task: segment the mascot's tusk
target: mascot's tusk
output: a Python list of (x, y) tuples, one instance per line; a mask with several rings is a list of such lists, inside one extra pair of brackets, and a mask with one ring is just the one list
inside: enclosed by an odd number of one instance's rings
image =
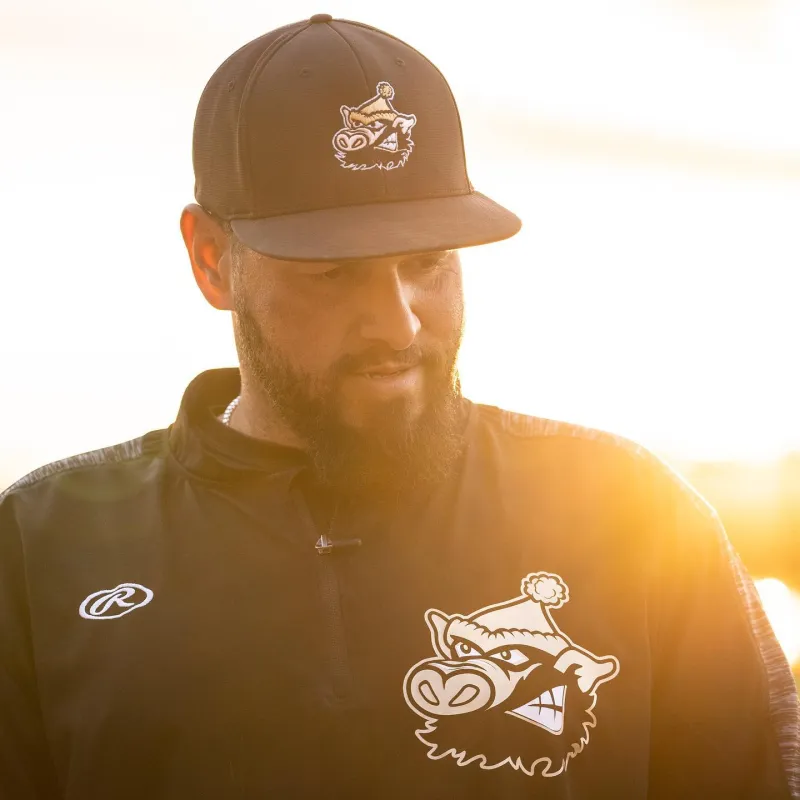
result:
[(586, 654), (574, 649), (569, 649), (560, 656), (555, 663), (554, 668), (564, 674), (571, 667), (576, 666), (574, 672), (577, 677), (578, 686), (582, 692), (587, 693), (591, 692), (600, 680), (608, 676), (615, 671), (616, 667), (615, 661), (611, 660), (603, 661), (597, 661)]

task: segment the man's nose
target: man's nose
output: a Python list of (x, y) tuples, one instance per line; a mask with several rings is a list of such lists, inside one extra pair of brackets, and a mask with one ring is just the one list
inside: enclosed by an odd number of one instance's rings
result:
[(360, 333), (366, 339), (383, 341), (396, 351), (404, 350), (410, 347), (421, 327), (421, 323), (414, 310), (415, 287), (400, 274), (397, 267), (387, 269), (376, 268), (371, 274), (367, 283), (364, 301), (367, 307)]

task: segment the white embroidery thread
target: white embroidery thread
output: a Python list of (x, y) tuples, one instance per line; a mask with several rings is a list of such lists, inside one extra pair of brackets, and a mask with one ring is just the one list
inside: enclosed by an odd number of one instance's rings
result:
[(425, 615), (435, 656), (416, 663), (406, 674), (403, 690), (407, 705), (427, 723), (415, 733), (428, 750), (428, 757), (434, 760), (452, 757), (460, 767), (474, 762), (487, 771), (507, 765), (530, 776), (555, 777), (566, 770), (570, 760), (583, 751), (597, 722), (594, 712), (598, 686), (618, 676), (620, 663), (615, 656), (597, 656), (576, 644), (554, 623), (551, 613), (569, 601), (569, 589), (561, 577), (549, 572), (530, 573), (521, 583), (521, 595), (509, 601), (481, 608), (468, 616), (446, 614), (430, 608)]
[[(91, 594), (80, 604), (79, 611), (81, 617), (91, 620), (101, 620), (116, 619), (148, 604), (153, 598), (153, 592), (148, 588), (136, 583), (123, 583), (112, 589), (104, 589)], [(117, 609), (119, 613), (107, 613)]]
[(405, 165), (414, 147), (411, 132), (417, 121), (416, 116), (397, 112), (391, 102), (395, 93), (393, 86), (384, 80), (376, 85), (376, 94), (356, 108), (342, 105), (340, 110), (344, 127), (334, 134), (332, 142), (336, 157), (343, 168), (360, 171), (377, 168), (387, 170), (396, 169)]

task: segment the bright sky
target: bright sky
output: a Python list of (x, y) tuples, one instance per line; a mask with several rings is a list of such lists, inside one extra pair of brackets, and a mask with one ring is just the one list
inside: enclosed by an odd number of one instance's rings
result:
[(800, 446), (798, 270), (800, 263), (800, 116), (795, 79), (800, 72), (800, 0), (527, 0), (495, 0), (492, 17), (443, 3), (378, 3), (355, 0), (273, 3), (254, 0), (138, 0), (135, 4), (93, 0), (0, 0), (0, 213), (4, 222), (4, 281), (0, 319), (2, 484), (46, 461), (139, 435), (172, 421), (185, 385), (199, 370), (235, 363), (228, 316), (208, 309), (192, 281), (176, 223), (183, 204), (192, 200), (191, 137), (194, 109), (205, 82), (221, 61), (241, 44), (281, 24), (325, 11), (385, 28), (424, 51), (447, 75), (462, 110), (472, 183), (522, 216), (524, 232), (510, 242), (464, 252), (469, 324), (461, 363), (464, 388), (473, 399), (617, 431), (675, 458), (770, 458)]

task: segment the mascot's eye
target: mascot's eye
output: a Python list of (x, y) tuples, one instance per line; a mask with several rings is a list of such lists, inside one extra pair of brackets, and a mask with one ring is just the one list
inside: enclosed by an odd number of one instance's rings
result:
[(375, 130), (380, 130), (383, 126), (383, 124), (379, 121), (375, 121), (371, 123), (370, 122), (369, 127)]
[(461, 657), (472, 656), (480, 656), (481, 654), (479, 650), (464, 641), (459, 641), (455, 647), (456, 654)]
[(530, 660), (528, 657), (518, 649), (509, 649), (497, 652), (492, 655), (492, 657), (507, 664), (518, 665), (526, 663)]

